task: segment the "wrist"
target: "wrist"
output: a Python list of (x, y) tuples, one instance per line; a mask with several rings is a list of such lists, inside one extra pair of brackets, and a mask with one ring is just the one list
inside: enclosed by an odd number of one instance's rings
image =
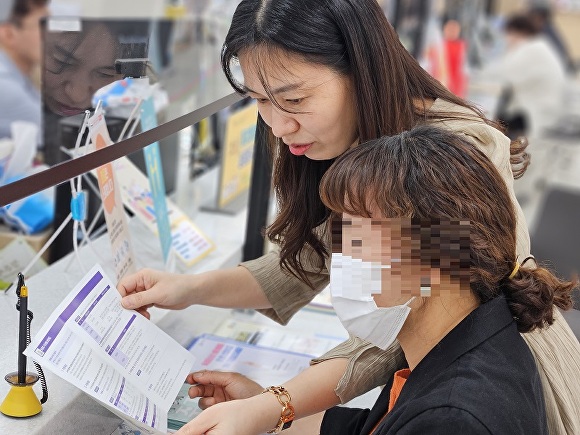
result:
[(187, 274), (181, 275), (185, 278), (182, 289), (186, 289), (188, 297), (188, 305), (207, 305), (205, 302), (204, 290), (207, 286), (206, 281), (208, 280), (204, 275), (208, 273), (208, 272), (192, 275)]
[(278, 424), (280, 417), (282, 408), (275, 395), (271, 394), (264, 394), (258, 393), (257, 395), (247, 399), (250, 405), (255, 412), (252, 415), (256, 416), (256, 422), (257, 426), (256, 429), (257, 433), (266, 433)]
[(281, 408), (280, 416), (275, 426), (267, 432), (277, 434), (286, 429), (290, 428), (295, 418), (295, 412), (293, 404), (291, 402), (292, 398), (288, 390), (282, 386), (269, 386), (261, 394), (271, 395), (275, 396)]
[(190, 275), (186, 275), (188, 279), (184, 284), (184, 288), (187, 288), (189, 299), (189, 305), (206, 305), (210, 306), (212, 305), (209, 297), (212, 293), (213, 284), (215, 280), (213, 276), (217, 271), (209, 271), (198, 274)]

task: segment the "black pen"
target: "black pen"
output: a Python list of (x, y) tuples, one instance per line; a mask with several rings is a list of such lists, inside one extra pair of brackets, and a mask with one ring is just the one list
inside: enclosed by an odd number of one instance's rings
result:
[(26, 383), (26, 368), (27, 362), (26, 357), (23, 353), (27, 345), (27, 314), (28, 310), (27, 308), (28, 290), (24, 283), (24, 277), (20, 272), (18, 275), (18, 282), (17, 293), (19, 297), (20, 312), (19, 317), (19, 337), (18, 370), (18, 383), (22, 385)]

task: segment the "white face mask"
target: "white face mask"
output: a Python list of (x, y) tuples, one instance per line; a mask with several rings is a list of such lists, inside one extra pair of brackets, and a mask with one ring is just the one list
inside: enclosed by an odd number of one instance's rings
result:
[(379, 294), (381, 290), (381, 269), (391, 267), (379, 263), (367, 262), (337, 253), (333, 253), (332, 258), (330, 278), (330, 290), (333, 307), (338, 317), (348, 332), (385, 350), (394, 342), (404, 323), (410, 311), (408, 305), (414, 298), (412, 298), (405, 304), (392, 307), (378, 308), (371, 294)]

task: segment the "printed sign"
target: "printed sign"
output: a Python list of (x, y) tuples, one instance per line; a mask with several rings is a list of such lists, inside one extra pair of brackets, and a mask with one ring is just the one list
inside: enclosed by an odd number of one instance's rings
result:
[[(126, 156), (116, 161), (118, 183), (121, 193), (121, 197), (126, 207), (154, 233), (158, 232), (157, 216), (153, 196), (145, 176)], [(171, 201), (166, 199), (167, 209), (166, 217), (169, 221), (171, 234), (171, 247), (179, 260), (188, 268), (209, 254), (215, 247), (214, 243), (191, 221), (184, 212)]]
[[(162, 164), (159, 147), (159, 143), (156, 142), (143, 149), (145, 159), (147, 172), (149, 179), (150, 190), (156, 219), (158, 234), (160, 239), (164, 261), (167, 263), (172, 241), (170, 225), (166, 201)], [(157, 127), (157, 120), (152, 96), (142, 103), (141, 110), (141, 122), (142, 130), (146, 131)]]
[[(135, 271), (136, 265), (131, 242), (119, 189), (117, 187), (112, 163), (108, 163), (96, 169), (100, 192), (104, 207), (105, 218), (109, 237), (111, 245), (117, 280), (126, 274)], [(112, 143), (106, 126), (104, 114), (102, 110), (97, 110), (88, 122), (91, 139), (97, 150), (107, 146)]]
[(232, 114), (227, 121), (222, 161), (222, 167), (218, 205), (221, 208), (229, 204), (241, 194), (249, 189), (251, 177), (257, 116), (257, 108), (256, 104), (252, 104)]

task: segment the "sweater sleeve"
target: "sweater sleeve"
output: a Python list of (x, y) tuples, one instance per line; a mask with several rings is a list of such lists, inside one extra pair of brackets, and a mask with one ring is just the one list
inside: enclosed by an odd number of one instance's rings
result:
[(320, 357), (312, 360), (311, 364), (317, 364), (333, 358), (348, 358), (348, 364), (345, 372), (335, 388), (335, 392), (340, 399), (341, 403), (345, 403), (365, 393), (378, 386), (386, 384), (396, 371), (407, 366), (401, 347), (397, 341), (384, 351), (373, 345), (355, 336), (351, 335), (348, 340), (340, 344)]
[(248, 270), (257, 281), (273, 308), (257, 310), (280, 324), (286, 324), (298, 310), (309, 303), (329, 282), (329, 275), (326, 265), (315, 265), (314, 252), (306, 250), (301, 256), (302, 262), (306, 267), (306, 273), (315, 288), (312, 288), (293, 275), (281, 268), (279, 250), (274, 250), (265, 255), (254, 260), (244, 262), (239, 264)]

